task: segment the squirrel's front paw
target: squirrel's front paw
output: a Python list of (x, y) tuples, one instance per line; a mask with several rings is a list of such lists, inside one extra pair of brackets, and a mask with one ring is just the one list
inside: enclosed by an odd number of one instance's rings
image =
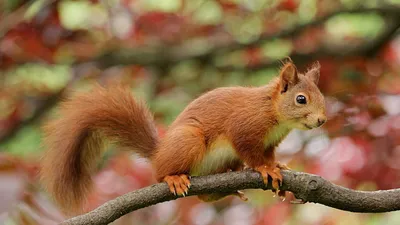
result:
[(276, 166), (271, 166), (264, 165), (253, 168), (257, 171), (260, 172), (266, 185), (268, 184), (268, 177), (269, 175), (272, 179), (272, 188), (275, 190), (279, 190), (279, 187), (282, 182), (282, 176), (280, 172), (280, 168)]
[(166, 176), (163, 180), (167, 183), (170, 190), (174, 195), (183, 196), (187, 195), (191, 184), (190, 180), (188, 176), (189, 175), (182, 174), (180, 175)]

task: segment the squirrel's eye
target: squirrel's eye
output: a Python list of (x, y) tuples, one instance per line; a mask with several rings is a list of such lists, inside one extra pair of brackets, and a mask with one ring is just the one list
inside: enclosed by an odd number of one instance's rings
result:
[(306, 97), (303, 95), (298, 95), (296, 98), (297, 103), (302, 104), (306, 104), (307, 102)]

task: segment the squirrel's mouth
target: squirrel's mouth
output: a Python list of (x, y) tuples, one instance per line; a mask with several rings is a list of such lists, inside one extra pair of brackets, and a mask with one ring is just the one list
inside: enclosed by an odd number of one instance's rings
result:
[(302, 124), (308, 129), (314, 129), (312, 127), (306, 124)]

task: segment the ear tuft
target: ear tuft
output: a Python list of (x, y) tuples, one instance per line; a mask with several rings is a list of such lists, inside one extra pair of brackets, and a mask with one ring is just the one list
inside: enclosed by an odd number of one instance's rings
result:
[(288, 87), (295, 85), (299, 80), (296, 66), (290, 61), (283, 66), (280, 72), (281, 94), (287, 91)]
[(311, 69), (308, 70), (306, 74), (315, 84), (318, 84), (320, 75), (320, 67), (321, 67), (318, 61), (314, 62), (311, 68)]

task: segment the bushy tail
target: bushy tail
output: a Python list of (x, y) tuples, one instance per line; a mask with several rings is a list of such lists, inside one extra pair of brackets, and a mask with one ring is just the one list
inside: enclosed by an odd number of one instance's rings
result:
[(91, 176), (95, 169), (103, 151), (104, 139), (114, 141), (121, 146), (132, 150), (147, 158), (151, 157), (155, 150), (158, 139), (157, 131), (153, 121), (153, 117), (144, 103), (136, 101), (129, 90), (121, 87), (114, 87), (107, 89), (98, 86), (89, 93), (77, 95), (61, 104), (61, 117), (51, 122), (44, 127), (44, 144), (46, 148), (42, 163), (41, 178), (46, 188), (65, 213), (74, 214), (82, 212), (82, 206), (88, 193), (91, 189), (92, 181)]

